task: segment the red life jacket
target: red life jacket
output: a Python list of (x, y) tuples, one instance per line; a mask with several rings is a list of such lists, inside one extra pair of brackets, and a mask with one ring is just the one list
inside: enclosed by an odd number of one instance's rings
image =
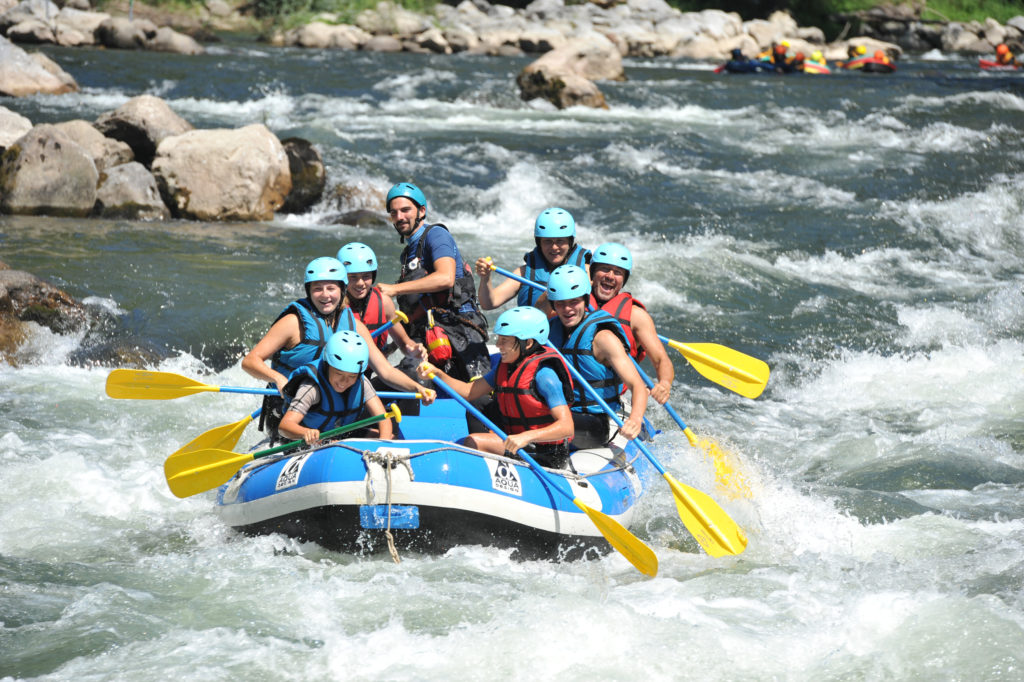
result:
[(497, 371), (494, 391), (498, 406), (507, 423), (507, 429), (510, 434), (517, 434), (529, 430), (535, 430), (554, 423), (549, 407), (543, 402), (537, 389), (535, 380), (537, 372), (544, 366), (552, 368), (558, 375), (561, 382), (567, 405), (572, 405), (573, 389), (572, 378), (566, 365), (557, 352), (546, 346), (541, 351), (527, 356), (514, 366), (508, 363), (501, 363)]
[[(357, 303), (363, 304), (358, 308), (352, 307), (353, 312), (367, 327), (371, 334), (388, 321), (384, 311), (382, 295), (379, 289), (374, 285), (364, 300)], [(386, 331), (374, 339), (377, 346), (383, 352), (387, 344), (390, 331)]]
[(632, 297), (628, 292), (620, 291), (620, 293), (601, 306), (596, 298), (591, 294), (589, 302), (591, 308), (603, 310), (607, 312), (619, 321), (630, 343), (630, 353), (638, 363), (646, 357), (646, 351), (640, 343), (635, 339), (631, 324), (631, 320), (633, 305), (645, 310), (645, 306), (640, 302)]

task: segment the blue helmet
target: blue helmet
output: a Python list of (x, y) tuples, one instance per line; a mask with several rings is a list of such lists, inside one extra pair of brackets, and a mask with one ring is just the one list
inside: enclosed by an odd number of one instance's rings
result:
[(544, 210), (536, 217), (534, 238), (565, 238), (574, 239), (576, 235), (576, 227), (575, 222), (571, 214), (563, 208), (552, 207)]
[(339, 281), (347, 286), (348, 280), (346, 270), (344, 266), (338, 259), (330, 257), (321, 257), (315, 259), (308, 264), (305, 269), (304, 283), (308, 285), (313, 282), (320, 281)]
[(427, 209), (427, 201), (423, 192), (416, 186), (410, 183), (397, 183), (391, 187), (386, 196), (386, 208), (389, 209), (391, 201), (395, 198), (400, 197), (405, 197), (409, 199), (418, 206)]
[(495, 324), (494, 331), (498, 335), (514, 337), (521, 340), (532, 339), (541, 344), (546, 344), (550, 328), (549, 323), (543, 312), (532, 306), (519, 306), (506, 311), (500, 315)]
[(354, 274), (368, 272), (376, 272), (378, 268), (377, 260), (375, 254), (371, 248), (363, 243), (355, 242), (351, 242), (341, 247), (338, 251), (337, 256), (338, 260), (342, 262), (348, 274)]
[(633, 265), (633, 260), (630, 251), (623, 245), (616, 243), (605, 243), (600, 245), (594, 250), (591, 263), (592, 265), (599, 264), (605, 264), (619, 267), (627, 271), (623, 282), (627, 281)]
[(548, 301), (556, 301), (567, 300), (590, 295), (591, 291), (591, 284), (586, 271), (576, 265), (563, 265), (556, 268), (550, 275), (547, 288)]
[(364, 373), (368, 366), (369, 352), (368, 346), (360, 334), (354, 331), (344, 330), (335, 333), (330, 337), (323, 351), (323, 356), (328, 365), (340, 371), (358, 374)]

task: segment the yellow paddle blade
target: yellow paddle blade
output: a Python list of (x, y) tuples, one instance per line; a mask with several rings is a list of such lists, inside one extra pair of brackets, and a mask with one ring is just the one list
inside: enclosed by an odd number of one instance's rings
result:
[(171, 492), (179, 498), (185, 498), (220, 486), (230, 480), (239, 468), (255, 458), (252, 453), (237, 453), (226, 450), (211, 449), (174, 453), (165, 462), (165, 475)]
[(578, 499), (574, 497), (573, 501), (591, 520), (611, 545), (642, 573), (653, 577), (657, 575), (658, 567), (658, 558), (650, 548), (619, 523), (610, 517), (589, 507)]
[(680, 517), (686, 527), (706, 552), (713, 557), (719, 557), (727, 555), (737, 555), (743, 552), (747, 544), (747, 538), (740, 528), (710, 496), (694, 488), (681, 484), (667, 472), (662, 475), (668, 482), (672, 490)]
[(706, 457), (711, 459), (715, 472), (716, 481), (719, 490), (725, 493), (732, 499), (739, 497), (752, 498), (753, 494), (745, 476), (733, 464), (732, 457), (715, 442), (705, 439), (694, 445), (704, 453)]
[(206, 449), (232, 450), (237, 443), (246, 427), (254, 418), (248, 414), (243, 420), (230, 424), (226, 424), (207, 431), (198, 436), (173, 454), (178, 454)]
[(106, 383), (106, 392), (109, 397), (120, 399), (135, 399), (164, 400), (173, 399), (205, 391), (219, 391), (219, 387), (208, 385), (174, 373), (123, 369), (115, 369), (108, 376)]
[(763, 391), (769, 378), (770, 370), (765, 362), (736, 350), (719, 344), (709, 343), (683, 344), (677, 341), (669, 340), (669, 346), (681, 353), (699, 373), (706, 378), (743, 396), (752, 399), (758, 397)]

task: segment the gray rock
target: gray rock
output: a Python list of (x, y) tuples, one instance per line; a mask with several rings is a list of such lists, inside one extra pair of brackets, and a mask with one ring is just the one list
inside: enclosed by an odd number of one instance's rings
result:
[(161, 197), (155, 177), (148, 169), (136, 162), (132, 162), (111, 167), (100, 174), (94, 213), (100, 217), (139, 220), (163, 220), (170, 217), (170, 212)]
[(129, 20), (125, 17), (112, 17), (103, 21), (97, 28), (95, 33), (97, 41), (105, 47), (117, 49), (145, 49), (148, 42), (154, 39), (157, 33), (157, 26), (150, 21), (142, 19)]
[(6, 149), (0, 161), (0, 210), (6, 213), (32, 215), (57, 215), (83, 217), (89, 214), (95, 202), (98, 173), (90, 154), (53, 125), (38, 125)]
[(88, 152), (93, 159), (98, 171), (102, 172), (106, 168), (127, 163), (133, 160), (133, 154), (131, 148), (123, 142), (105, 136), (97, 130), (93, 124), (83, 120), (73, 120), (54, 124), (57, 128)]
[(25, 323), (33, 322), (47, 328), (56, 333), (68, 333), (81, 330), (88, 325), (86, 310), (67, 293), (27, 272), (11, 269), (0, 261), (0, 357), (11, 364), (17, 364), (16, 351), (27, 337)]
[(106, 136), (126, 143), (132, 150), (135, 159), (147, 167), (151, 165), (156, 149), (160, 142), (168, 137), (181, 134), (193, 129), (192, 125), (173, 112), (163, 99), (150, 95), (141, 95), (130, 100), (116, 110), (102, 114), (95, 123), (97, 129)]
[(0, 153), (32, 128), (31, 120), (5, 107), (0, 106)]
[[(34, 55), (30, 55), (4, 37), (0, 37), (0, 95), (21, 96), (36, 94), (60, 94), (77, 91), (78, 87), (72, 77), (43, 55), (38, 60)], [(52, 68), (56, 68), (57, 73), (52, 73)]]
[(301, 138), (289, 138), (282, 141), (287, 157), (293, 186), (280, 210), (289, 213), (301, 213), (307, 211), (321, 199), (326, 185), (326, 170), (321, 155), (310, 142)]

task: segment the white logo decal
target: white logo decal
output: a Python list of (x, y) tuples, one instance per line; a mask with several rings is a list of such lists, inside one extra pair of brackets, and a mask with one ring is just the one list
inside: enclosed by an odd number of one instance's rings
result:
[(276, 483), (275, 490), (279, 491), (297, 484), (302, 469), (304, 464), (312, 453), (308, 452), (296, 457), (291, 458), (285, 465), (280, 472)]
[(489, 458), (485, 460), (490, 471), (492, 488), (499, 491), (522, 497), (522, 488), (520, 478), (515, 466), (507, 462), (493, 460)]

